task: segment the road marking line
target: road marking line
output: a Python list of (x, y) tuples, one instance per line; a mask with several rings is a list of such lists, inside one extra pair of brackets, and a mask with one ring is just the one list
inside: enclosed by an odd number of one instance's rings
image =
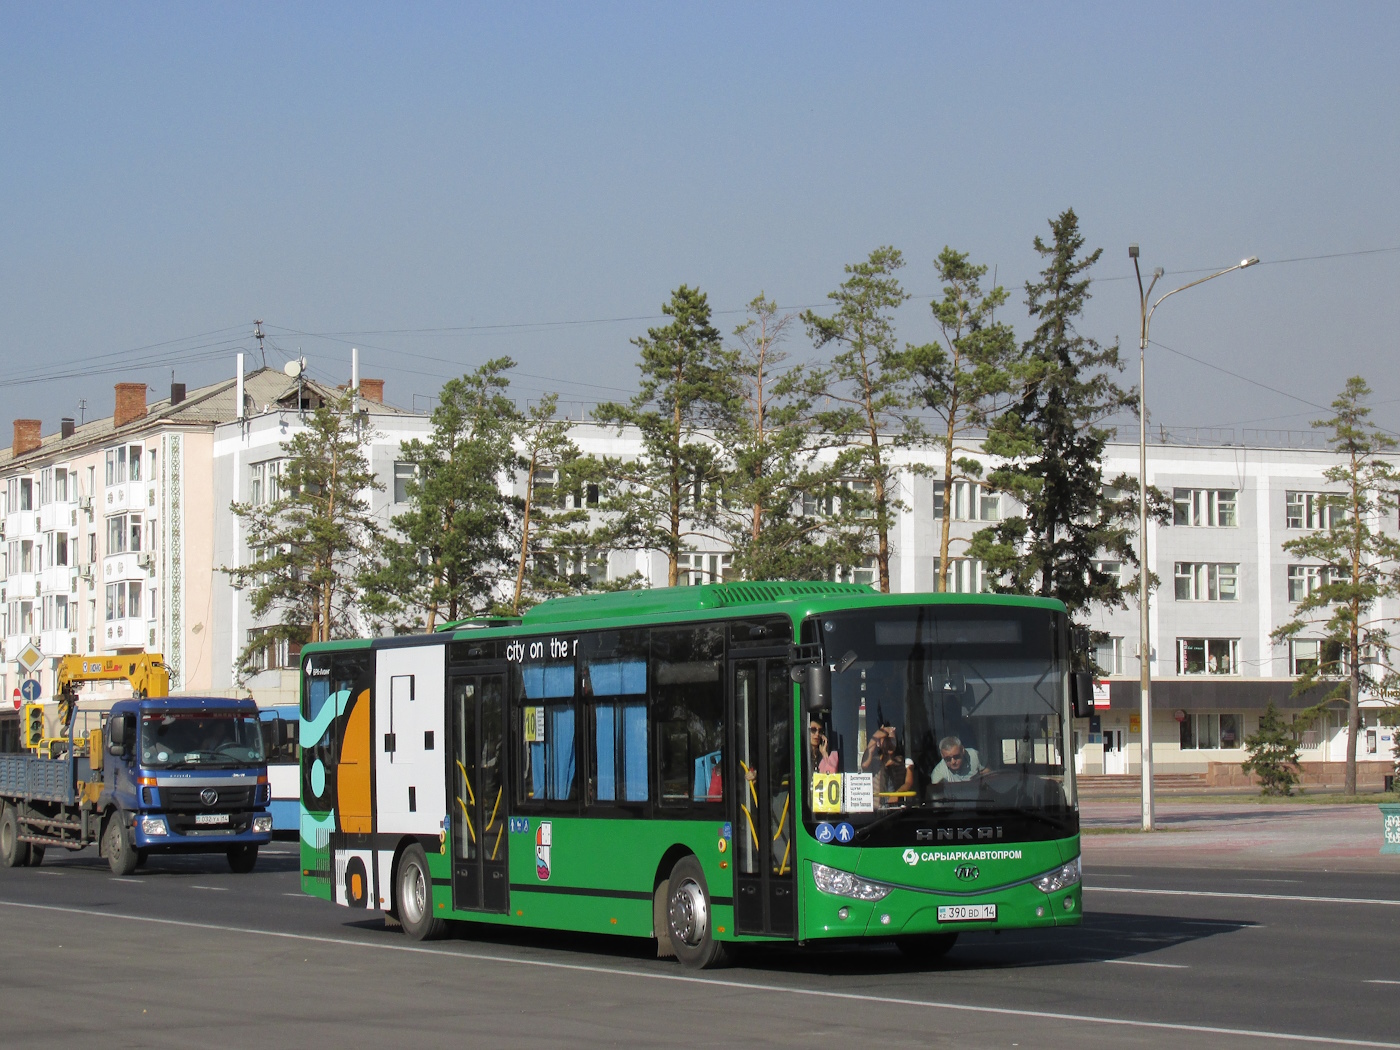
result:
[(1386, 985), (1400, 985), (1400, 980), (1373, 979), (1364, 981), (1363, 983)]
[(1128, 965), (1162, 968), (1174, 968), (1181, 969), (1190, 968), (1187, 964), (1175, 964), (1135, 960), (1117, 959), (1106, 959), (1101, 961), (1109, 964)]
[(210, 886), (202, 885), (190, 884), (188, 888), (200, 890), (223, 892), (227, 891), (227, 887)]
[(1099, 893), (1115, 893), (1196, 897), (1318, 903), (1357, 904), (1400, 906), (1400, 899), (1381, 899), (1245, 893), (1237, 892), (1181, 890), (1116, 887), (1105, 887), (1085, 886), (1089, 890)]
[(39, 869), (34, 872), (34, 874), (49, 876), (63, 877), (65, 873), (56, 871)]
[(114, 882), (141, 884), (144, 881), (140, 879), (121, 877), (113, 877), (108, 881), (116, 881)]
[(470, 951), (455, 951), (412, 944), (386, 944), (335, 937), (256, 929), (116, 913), (72, 907), (0, 900), (0, 907), (68, 914), (79, 916), (289, 940), (335, 946), (451, 958), (500, 965), (513, 965), (635, 979), (644, 979), (751, 992), (758, 992), (865, 1004), (876, 1003), (962, 1013), (1063, 1021), (1098, 1025), (1292, 1041), (1312, 1044), (1400, 1050), (1400, 1043), (1226, 1027), (1108, 1017), (869, 995), (861, 992), (845, 992), (702, 977), (681, 973), (663, 973), (617, 967), (504, 956)]

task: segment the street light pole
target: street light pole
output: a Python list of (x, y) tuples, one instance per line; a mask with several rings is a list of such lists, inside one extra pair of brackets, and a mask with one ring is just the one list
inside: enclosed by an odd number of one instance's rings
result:
[(1149, 628), (1149, 564), (1147, 542), (1147, 446), (1146, 437), (1147, 417), (1145, 395), (1145, 353), (1149, 340), (1150, 321), (1155, 309), (1168, 297), (1230, 272), (1243, 269), (1258, 263), (1258, 257), (1249, 257), (1234, 265), (1167, 292), (1148, 308), (1148, 301), (1157, 282), (1165, 273), (1160, 266), (1154, 270), (1151, 282), (1144, 292), (1138, 260), (1138, 244), (1130, 244), (1129, 253), (1133, 261), (1140, 292), (1140, 370), (1139, 393), (1140, 446), (1139, 499), (1139, 578), (1140, 618), (1139, 650), (1140, 668), (1141, 773), (1142, 827), (1144, 831), (1153, 831), (1155, 822), (1153, 783), (1153, 752), (1151, 718), (1151, 650)]

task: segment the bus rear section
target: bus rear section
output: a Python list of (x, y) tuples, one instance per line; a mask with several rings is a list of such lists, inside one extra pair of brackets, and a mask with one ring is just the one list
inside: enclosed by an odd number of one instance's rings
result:
[(300, 831), (304, 890), (342, 905), (386, 912), (417, 938), (437, 935), (449, 919), (650, 937), (691, 967), (721, 963), (734, 943), (885, 938), (921, 955), (940, 954), (964, 930), (1050, 926), (1079, 921), (1077, 806), (1063, 767), (1068, 629), (1058, 603), (957, 596), (878, 596), (840, 585), (794, 585), (787, 600), (740, 603), (734, 584), (688, 591), (730, 593), (723, 604), (698, 593), (661, 595), (647, 618), (613, 616), (608, 602), (532, 610), (519, 625), (410, 638), (308, 646), (302, 658)]

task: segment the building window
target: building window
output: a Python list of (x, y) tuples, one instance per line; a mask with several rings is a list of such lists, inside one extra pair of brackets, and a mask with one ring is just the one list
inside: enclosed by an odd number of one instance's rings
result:
[(1203, 527), (1237, 527), (1237, 489), (1211, 489), (1173, 488), (1173, 525)]
[(1345, 498), (1342, 494), (1316, 492), (1286, 491), (1286, 527), (1292, 529), (1321, 529), (1334, 527), (1346, 520), (1346, 507), (1340, 502)]
[(108, 449), (105, 454), (105, 481), (107, 485), (111, 485), (123, 483), (127, 480), (127, 450), (125, 446), (117, 449)]
[(732, 564), (732, 555), (728, 554), (692, 552), (678, 555), (678, 563), (680, 572), (679, 586), (696, 586), (724, 582), (726, 573)]
[(31, 478), (26, 477), (19, 479), (18, 490), (18, 507), (20, 511), (33, 510), (33, 483)]
[(1121, 636), (1113, 636), (1097, 643), (1095, 649), (1095, 662), (1103, 673), (1111, 675), (1120, 675), (1124, 674), (1125, 651), (1124, 640)]
[(110, 621), (115, 619), (138, 618), (142, 617), (142, 585), (133, 581), (106, 585), (106, 619)]
[[(1001, 494), (989, 489), (985, 484), (968, 481), (954, 481), (952, 495), (953, 504), (951, 518), (958, 521), (1001, 521)], [(935, 482), (933, 511), (935, 519), (941, 520), (944, 512), (945, 490), (943, 483)]]
[(250, 647), (249, 656), (249, 669), (254, 672), (297, 667), (300, 661), (301, 643), (290, 641), (284, 637), (274, 637), (266, 627), (247, 631), (247, 639)]
[(110, 516), (107, 520), (107, 555), (129, 552), (139, 552), (142, 548), (142, 519), (140, 514), (123, 514)]
[(394, 479), (393, 498), (395, 503), (405, 503), (409, 497), (408, 487), (410, 483), (416, 481), (418, 476), (418, 469), (415, 463), (403, 461), (396, 461), (394, 465)]
[(1349, 661), (1342, 645), (1337, 641), (1316, 639), (1292, 639), (1289, 643), (1290, 674), (1296, 676), (1313, 675), (1323, 677), (1338, 677), (1347, 674)]
[(1203, 750), (1236, 749), (1242, 746), (1242, 736), (1243, 716), (1232, 713), (1194, 713), (1188, 715), (1180, 724), (1180, 745), (1183, 750)]
[(1182, 675), (1215, 674), (1229, 675), (1238, 674), (1238, 639), (1200, 638), (1178, 638), (1177, 674)]
[(1095, 560), (1093, 563), (1095, 569), (1120, 583), (1122, 582), (1122, 562), (1114, 560)]
[(876, 557), (872, 556), (859, 563), (851, 566), (838, 565), (831, 569), (829, 579), (833, 582), (841, 582), (874, 586), (878, 579), (878, 562)]
[(1238, 601), (1237, 563), (1175, 563), (1175, 596), (1177, 600), (1190, 601)]
[(1329, 566), (1291, 565), (1287, 569), (1288, 589), (1288, 600), (1295, 603), (1303, 601), (1307, 597), (1323, 587), (1327, 586), (1330, 581), (1330, 570)]
[[(947, 589), (948, 593), (991, 593), (993, 578), (985, 569), (984, 563), (979, 559), (959, 558), (950, 558), (948, 565), (948, 574)], [(934, 557), (934, 573), (936, 581), (940, 573), (941, 561)]]
[(54, 497), (57, 502), (69, 502), (69, 484), (68, 486), (69, 472), (65, 469), (60, 469), (55, 472), (54, 487)]
[(282, 496), (281, 476), (283, 464), (283, 460), (269, 460), (250, 465), (249, 488), (249, 503), (254, 506), (266, 505), (278, 501)]

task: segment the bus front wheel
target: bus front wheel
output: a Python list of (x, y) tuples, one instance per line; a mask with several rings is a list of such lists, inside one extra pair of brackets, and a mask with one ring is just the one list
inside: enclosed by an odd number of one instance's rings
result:
[(694, 856), (687, 856), (680, 859), (673, 868), (668, 883), (667, 918), (671, 944), (680, 962), (688, 968), (699, 969), (724, 966), (729, 962), (729, 945), (714, 939), (713, 908), (702, 866)]
[(415, 843), (406, 848), (400, 859), (394, 883), (394, 897), (395, 911), (405, 933), (415, 940), (426, 940), (440, 938), (446, 930), (446, 922), (433, 914), (432, 883), (424, 851), (420, 844)]

